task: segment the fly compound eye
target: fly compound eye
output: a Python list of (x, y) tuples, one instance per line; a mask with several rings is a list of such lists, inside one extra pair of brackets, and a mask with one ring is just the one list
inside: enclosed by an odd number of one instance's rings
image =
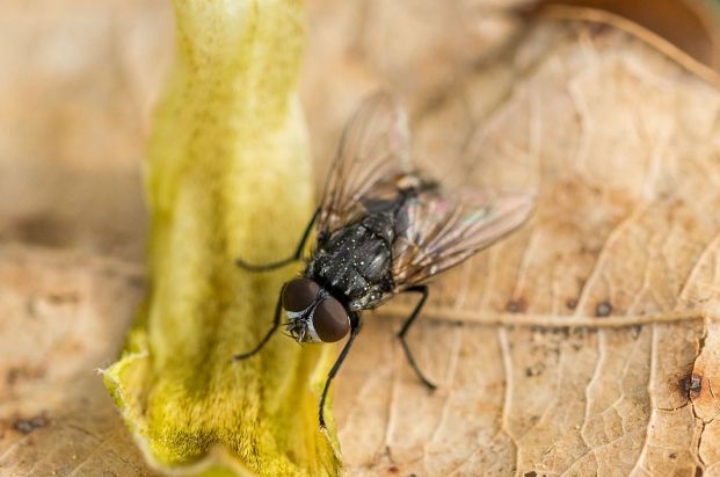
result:
[(320, 290), (319, 285), (310, 279), (304, 278), (296, 278), (285, 284), (282, 291), (282, 303), (285, 310), (291, 312), (300, 312), (305, 310), (313, 304)]
[(315, 332), (322, 342), (333, 342), (338, 341), (347, 335), (350, 329), (350, 324), (347, 312), (341, 303), (333, 297), (327, 297), (317, 306), (313, 315), (312, 321)]

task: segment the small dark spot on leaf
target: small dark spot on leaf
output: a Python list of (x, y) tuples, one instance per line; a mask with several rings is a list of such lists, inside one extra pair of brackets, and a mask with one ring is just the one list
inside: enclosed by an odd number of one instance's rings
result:
[(543, 364), (536, 364), (536, 365), (528, 367), (525, 368), (525, 376), (528, 377), (533, 377), (542, 375), (545, 367)]
[(537, 472), (533, 471), (529, 471), (531, 472), (526, 472), (524, 475), (524, 477), (537, 477)]
[(526, 310), (527, 305), (524, 299), (521, 298), (508, 301), (506, 305), (505, 310), (510, 313), (520, 313)]
[(595, 312), (595, 317), (607, 317), (612, 313), (613, 309), (612, 305), (606, 301), (602, 301), (597, 304)]
[(673, 452), (669, 454), (669, 458), (673, 460), (677, 458), (677, 454)]
[(398, 473), (400, 469), (396, 466), (395, 465), (392, 465), (387, 469), (389, 473), (396, 474)]
[(571, 310), (573, 310), (577, 307), (578, 301), (577, 303), (577, 299), (573, 298), (569, 298), (571, 299), (567, 299), (565, 303), (567, 308)]
[(24, 434), (28, 434), (32, 432), (37, 429), (41, 428), (46, 427), (49, 423), (48, 419), (41, 415), (28, 419), (16, 419), (13, 425), (14, 429)]
[(695, 374), (683, 378), (681, 385), (683, 392), (688, 393), (694, 393), (696, 394), (700, 392), (702, 388), (702, 376)]
[(695, 477), (702, 477), (704, 473), (704, 471), (702, 467), (698, 466), (697, 468), (696, 466)]

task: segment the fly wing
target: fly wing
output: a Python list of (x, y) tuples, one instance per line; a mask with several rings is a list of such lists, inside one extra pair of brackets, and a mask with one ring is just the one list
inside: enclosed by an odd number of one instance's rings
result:
[(394, 249), (393, 277), (398, 291), (425, 281), (434, 275), (455, 266), (510, 233), (525, 221), (533, 208), (534, 198), (531, 194), (499, 194), (465, 192), (445, 196), (442, 190), (436, 189), (420, 195), (407, 204), (407, 228), (397, 236)]
[(408, 172), (412, 169), (409, 157), (407, 118), (405, 111), (393, 96), (383, 92), (375, 95), (364, 101), (344, 130), (338, 151), (332, 163), (321, 201), (317, 225), (317, 229), (320, 235), (328, 235), (342, 227), (353, 222), (366, 213), (367, 205), (386, 198), (391, 198), (398, 193), (394, 183), (394, 178)]

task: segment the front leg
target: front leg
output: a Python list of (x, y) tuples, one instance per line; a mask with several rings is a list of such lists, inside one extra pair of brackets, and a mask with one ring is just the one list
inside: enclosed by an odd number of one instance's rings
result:
[(350, 317), (351, 327), (350, 336), (333, 366), (328, 374), (321, 398), (319, 408), (319, 424), (321, 429), (325, 429), (326, 425), (324, 415), (324, 407), (331, 382), (339, 370), (347, 355), (354, 341), (362, 326), (360, 315), (357, 313), (351, 313)]
[(236, 361), (244, 360), (253, 356), (259, 352), (270, 339), (280, 325), (282, 300), (282, 292), (278, 295), (278, 299), (276, 304), (273, 325), (262, 340), (251, 350), (247, 352), (236, 355), (232, 358)]
[(320, 210), (318, 207), (311, 218), (304, 231), (296, 250), (293, 255), (284, 259), (274, 262), (266, 264), (251, 264), (240, 258), (236, 258), (236, 265), (241, 268), (253, 272), (260, 272), (271, 271), (282, 267), (288, 265), (293, 262), (300, 260), (314, 223), (315, 223), (319, 215)]

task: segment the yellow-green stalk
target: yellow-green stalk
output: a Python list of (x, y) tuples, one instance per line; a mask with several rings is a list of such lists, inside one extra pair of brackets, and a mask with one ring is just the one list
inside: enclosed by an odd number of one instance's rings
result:
[(149, 257), (149, 293), (122, 359), (105, 371), (105, 381), (142, 449), (154, 465), (181, 473), (215, 475), (311, 476), (337, 475), (340, 465), (333, 440), (318, 430), (318, 397), (334, 350), (329, 346), (301, 348), (279, 333), (260, 354), (243, 362), (233, 362), (232, 355), (250, 350), (268, 330), (281, 284), (298, 269), (290, 267), (273, 273), (253, 274), (238, 269), (233, 263), (238, 256), (255, 263), (277, 260), (291, 254), (311, 213), (313, 198), (308, 141), (296, 91), (304, 44), (305, 24), (303, 3), (289, 0), (177, 0), (173, 2), (177, 27), (177, 52), (166, 89), (158, 108), (146, 166), (146, 191), (152, 222)]

